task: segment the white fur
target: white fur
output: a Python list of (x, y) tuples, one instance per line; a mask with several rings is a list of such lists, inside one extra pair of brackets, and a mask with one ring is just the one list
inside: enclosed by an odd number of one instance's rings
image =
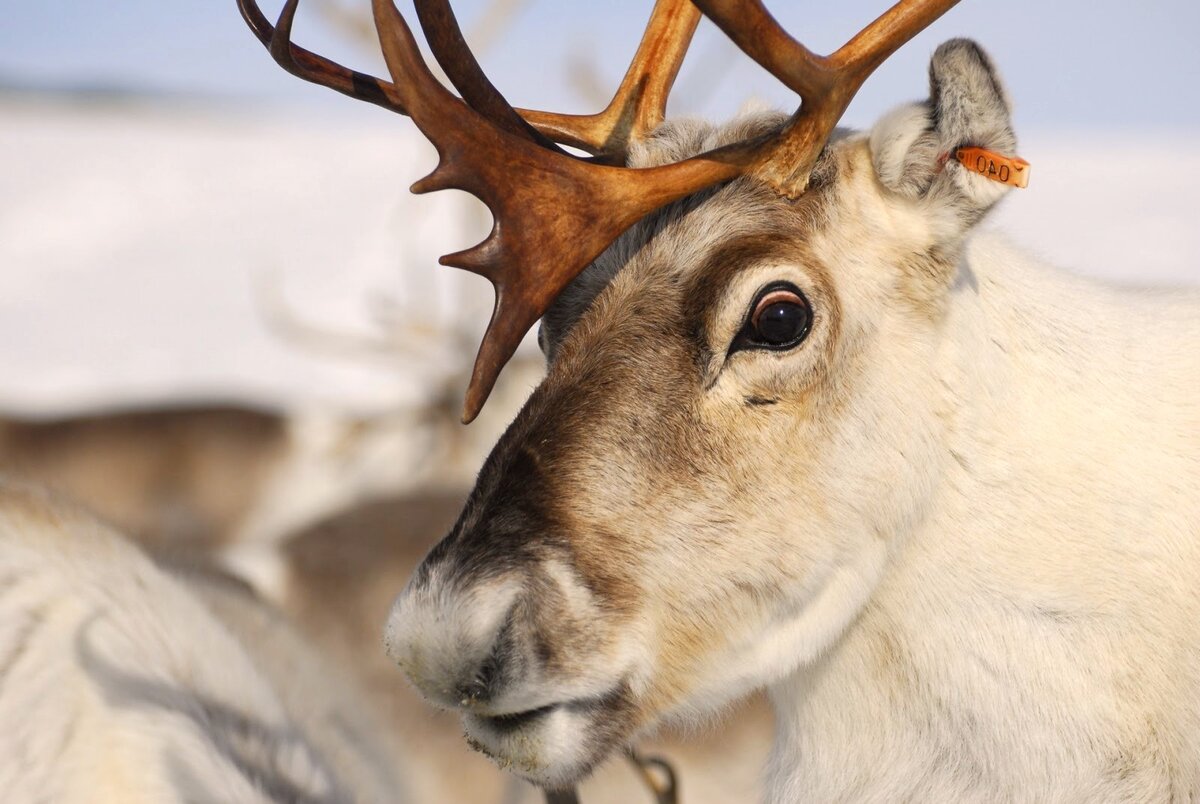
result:
[(169, 576), (117, 534), (35, 491), (0, 486), (0, 723), (0, 787), (9, 801), (114, 802), (400, 801), (405, 798), (399, 757), (351, 696), (281, 622), (244, 595)]
[(770, 687), (779, 720), (769, 800), (1188, 800), (1200, 794), (1200, 354), (1200, 298), (1120, 292), (1063, 276), (1031, 260), (994, 236), (980, 236), (970, 244), (952, 300), (944, 341), (922, 391), (930, 404), (909, 405), (908, 410), (937, 409), (955, 420), (927, 468), (934, 490), (929, 510), (907, 534), (870, 602), (835, 651)]
[(590, 718), (563, 708), (556, 708), (545, 714), (534, 732), (529, 729), (511, 733), (498, 732), (486, 719), (467, 715), (463, 719), (465, 734), (490, 756), (499, 758), (502, 769), (511, 770), (523, 776), (537, 778), (542, 785), (553, 787), (573, 784), (578, 774), (584, 770), (590, 759), (579, 736), (593, 726)]

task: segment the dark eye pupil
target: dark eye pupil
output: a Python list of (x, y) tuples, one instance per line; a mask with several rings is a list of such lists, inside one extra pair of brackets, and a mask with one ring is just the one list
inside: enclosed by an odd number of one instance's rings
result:
[(798, 338), (807, 326), (808, 312), (804, 306), (790, 302), (776, 302), (761, 310), (757, 322), (758, 335), (761, 342), (773, 345), (780, 345), (788, 343)]

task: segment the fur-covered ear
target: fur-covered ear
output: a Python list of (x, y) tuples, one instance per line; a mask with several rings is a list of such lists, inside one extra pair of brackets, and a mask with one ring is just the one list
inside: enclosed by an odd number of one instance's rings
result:
[(939, 219), (939, 234), (946, 240), (960, 239), (1010, 188), (961, 166), (954, 158), (955, 151), (961, 146), (977, 146), (1007, 156), (1016, 156), (1016, 140), (1011, 121), (1011, 104), (989, 56), (973, 41), (957, 38), (940, 45), (930, 63), (931, 98), (927, 101), (905, 105), (884, 116), (872, 129), (869, 140), (875, 170), (885, 189), (918, 202)]

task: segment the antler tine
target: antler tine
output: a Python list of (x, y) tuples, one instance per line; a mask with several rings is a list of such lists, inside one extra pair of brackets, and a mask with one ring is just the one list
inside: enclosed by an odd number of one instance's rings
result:
[(237, 0), (238, 7), (247, 24), (281, 67), (289, 73), (309, 82), (328, 87), (355, 99), (365, 101), (400, 114), (408, 114), (398, 101), (392, 84), (369, 75), (352, 70), (291, 43), (291, 30), (299, 0), (287, 0), (282, 9), (276, 26), (272, 27), (254, 0)]
[(956, 4), (959, 0), (902, 0), (866, 27), (830, 57), (817, 56), (785, 32), (759, 0), (694, 0), (695, 4), (747, 54), (801, 96), (803, 103), (755, 173), (793, 199), (805, 191), (810, 173), (825, 142), (862, 83), (884, 59)]
[(828, 59), (838, 70), (853, 71), (859, 75), (859, 85), (889, 56), (956, 4), (958, 0), (902, 0), (864, 28)]
[(619, 157), (625, 152), (631, 140), (644, 136), (663, 121), (668, 97), (699, 21), (700, 13), (690, 0), (657, 0), (636, 53), (614, 97), (603, 111), (592, 115), (573, 115), (527, 110), (520, 112), (529, 122), (552, 139), (596, 154)]
[(557, 150), (557, 146), (536, 130), (509, 104), (486, 76), (466, 42), (456, 18), (447, 0), (415, 0), (414, 4), (421, 27), (431, 51), (453, 86), (459, 91), (464, 101), (504, 130), (533, 141), (545, 147)]
[(711, 20), (744, 52), (802, 98), (815, 97), (828, 89), (835, 76), (832, 66), (827, 58), (814, 54), (784, 30), (759, 0), (694, 0), (694, 4)]

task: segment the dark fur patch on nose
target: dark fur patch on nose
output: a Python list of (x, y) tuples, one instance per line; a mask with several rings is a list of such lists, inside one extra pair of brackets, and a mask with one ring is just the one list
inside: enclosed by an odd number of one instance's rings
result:
[(553, 491), (543, 480), (539, 456), (511, 429), (501, 440), (481, 470), (476, 485), (450, 533), (430, 551), (414, 577), (414, 585), (426, 584), (434, 570), (464, 587), (491, 578), (527, 572), (556, 548), (558, 531), (549, 498)]

